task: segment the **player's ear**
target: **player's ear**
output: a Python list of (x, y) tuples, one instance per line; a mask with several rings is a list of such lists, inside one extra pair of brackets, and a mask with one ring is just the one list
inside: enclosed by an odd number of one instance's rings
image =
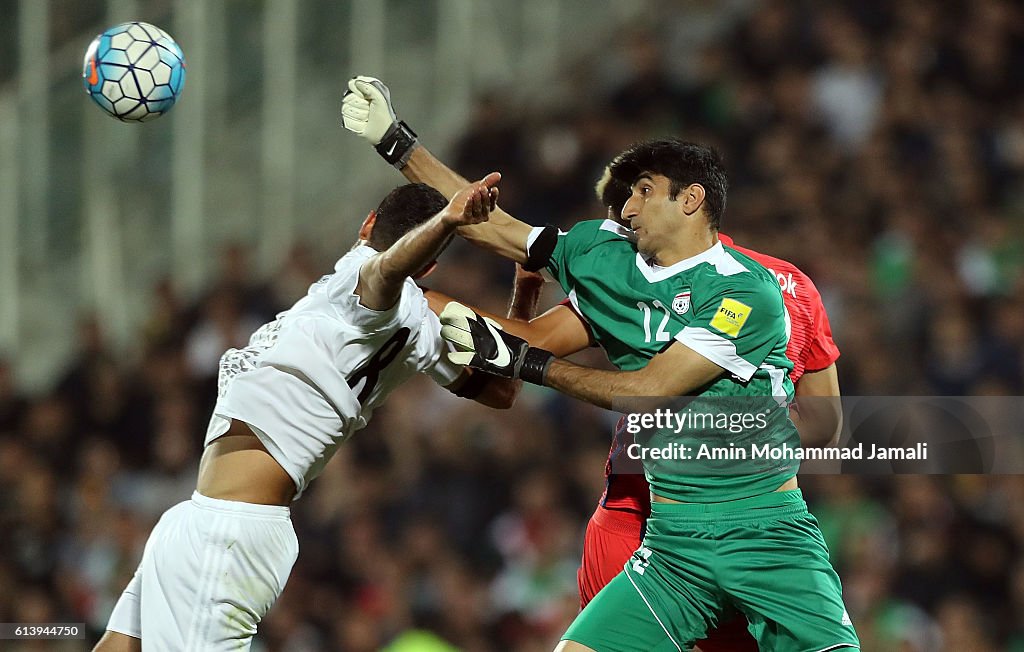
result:
[(369, 240), (371, 236), (374, 225), (375, 225), (376, 215), (376, 211), (371, 211), (364, 220), (360, 228), (358, 236), (360, 240)]
[(687, 215), (691, 215), (697, 211), (703, 203), (706, 194), (703, 186), (694, 182), (681, 190), (678, 199), (683, 210)]
[(435, 271), (438, 265), (437, 260), (433, 261), (421, 271), (414, 276), (413, 278), (417, 280), (425, 278)]

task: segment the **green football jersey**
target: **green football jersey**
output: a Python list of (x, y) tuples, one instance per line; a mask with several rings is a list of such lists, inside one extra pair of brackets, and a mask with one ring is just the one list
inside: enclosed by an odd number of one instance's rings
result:
[[(777, 278), (756, 261), (720, 243), (697, 255), (665, 268), (648, 261), (634, 247), (631, 231), (610, 220), (578, 222), (569, 232), (560, 234), (547, 266), (612, 362), (620, 370), (637, 370), (674, 342), (680, 342), (725, 369), (726, 373), (700, 390), (684, 410), (696, 414), (716, 414), (719, 418), (692, 420), (689, 427), (661, 430), (636, 441), (649, 449), (673, 445), (680, 459), (643, 462), (653, 493), (684, 502), (712, 502), (733, 500), (773, 491), (797, 472), (799, 460), (762, 458), (755, 455), (772, 449), (799, 448), (799, 436), (786, 407), (795, 390), (788, 374), (793, 365), (786, 356), (789, 324)], [(755, 428), (734, 428), (720, 418), (726, 412), (758, 414)], [(739, 449), (748, 455), (745, 459), (723, 459), (719, 451)]]

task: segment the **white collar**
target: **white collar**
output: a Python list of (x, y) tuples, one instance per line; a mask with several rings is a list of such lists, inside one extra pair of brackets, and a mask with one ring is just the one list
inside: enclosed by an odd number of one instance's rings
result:
[(636, 258), (636, 265), (650, 283), (659, 282), (704, 263), (708, 263), (715, 267), (719, 274), (726, 276), (748, 271), (742, 264), (725, 251), (722, 242), (718, 242), (702, 252), (666, 267), (663, 267), (648, 261), (638, 252)]
[(611, 232), (632, 242), (635, 242), (635, 232), (628, 228), (614, 221), (605, 218), (600, 227), (600, 230)]

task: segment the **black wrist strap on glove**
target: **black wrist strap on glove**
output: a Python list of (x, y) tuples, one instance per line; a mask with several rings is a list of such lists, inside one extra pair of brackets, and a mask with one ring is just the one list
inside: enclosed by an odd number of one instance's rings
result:
[(375, 148), (382, 158), (397, 169), (403, 168), (407, 163), (417, 142), (417, 135), (403, 120), (393, 124), (384, 135), (381, 141)]
[(545, 350), (533, 347), (529, 347), (523, 358), (522, 365), (519, 371), (519, 378), (526, 382), (539, 385), (544, 385), (545, 376), (549, 367), (555, 356), (551, 353)]

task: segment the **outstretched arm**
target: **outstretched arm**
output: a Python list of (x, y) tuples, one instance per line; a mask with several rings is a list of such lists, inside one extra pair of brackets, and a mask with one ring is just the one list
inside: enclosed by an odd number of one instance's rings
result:
[(457, 352), (449, 354), (450, 360), (508, 378), (520, 378), (528, 382), (552, 387), (566, 394), (601, 407), (610, 408), (615, 397), (663, 397), (685, 395), (713, 381), (724, 373), (725, 369), (681, 342), (675, 342), (664, 351), (654, 356), (644, 368), (634, 371), (606, 371), (578, 365), (557, 358), (549, 351), (530, 346), (527, 341), (505, 332), (460, 303), (450, 303), (441, 314), (442, 336), (455, 345)]
[(405, 279), (421, 271), (436, 259), (458, 226), (486, 221), (497, 197), (496, 185), (500, 179), (500, 173), (491, 173), (479, 182), (465, 186), (454, 195), (448, 205), (434, 217), (407, 233), (385, 251), (369, 259), (361, 268), (355, 292), (360, 298), (360, 304), (372, 310), (387, 310), (399, 300)]
[(681, 343), (675, 343), (666, 350), (654, 356), (644, 368), (634, 371), (607, 371), (580, 366), (563, 360), (552, 360), (543, 379), (542, 383), (573, 397), (611, 410), (613, 399), (617, 397), (665, 397), (686, 395), (716, 379), (724, 373), (724, 369)]
[[(504, 409), (512, 407), (522, 386), (522, 380), (499, 377), (465, 366), (463, 373), (448, 389), (457, 395), (474, 400), (489, 407)], [(526, 324), (535, 317), (543, 282), (537, 274), (521, 273), (518, 269), (506, 318), (494, 318), (510, 324)], [(428, 303), (435, 313), (440, 314), (441, 309), (435, 307), (440, 297), (445, 296), (433, 291), (425, 291)]]
[[(572, 309), (560, 303), (535, 318), (536, 305), (543, 282), (537, 274), (524, 272), (518, 267), (508, 317), (502, 317), (470, 306), (477, 314), (491, 319), (500, 325), (503, 330), (525, 340), (532, 346), (548, 350), (558, 357), (565, 357), (585, 349), (593, 344), (590, 333), (585, 325)], [(435, 290), (428, 290), (425, 294), (432, 311), (440, 315), (446, 306), (456, 299)], [(525, 310), (532, 300), (532, 310)]]
[[(372, 143), (384, 159), (401, 171), (408, 180), (430, 185), (449, 198), (468, 183), (464, 178), (446, 166), (419, 143), (416, 134), (403, 122), (398, 119), (391, 102), (390, 91), (381, 81), (371, 77), (360, 76), (349, 81), (349, 90), (343, 98), (343, 126)], [(487, 223), (459, 227), (459, 235), (479, 246), (518, 263), (527, 261), (527, 241), (532, 227), (496, 207)]]

